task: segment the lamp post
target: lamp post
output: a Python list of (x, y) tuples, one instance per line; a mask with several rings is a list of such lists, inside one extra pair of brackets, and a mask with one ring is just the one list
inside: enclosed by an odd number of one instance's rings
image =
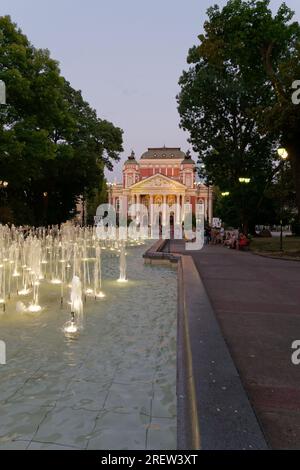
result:
[[(245, 197), (244, 190), (243, 188), (242, 195), (242, 227), (243, 233), (245, 230)], [(250, 184), (251, 180), (251, 178), (247, 177), (239, 177), (239, 183), (242, 185), (246, 185)], [(246, 233), (245, 235), (247, 235)]]
[(283, 184), (284, 168), (284, 164), (285, 162), (288, 158), (288, 153), (286, 149), (284, 148), (278, 148), (277, 152), (279, 156), (282, 160), (280, 176), (281, 182), (281, 186), (280, 190), (281, 194), (280, 201), (280, 251), (283, 252), (283, 208), (284, 210), (283, 203)]
[(208, 182), (208, 193), (207, 208), (207, 219), (209, 226), (210, 224), (209, 216), (209, 212), (210, 196), (210, 185)]
[(8, 187), (9, 183), (7, 181), (1, 180), (0, 181), (0, 189), (3, 189), (4, 193), (5, 192), (5, 196), (6, 196), (6, 192), (5, 191), (7, 187)]
[(44, 226), (48, 225), (47, 224), (48, 208), (48, 192), (44, 191), (46, 192), (43, 192), (43, 212)]
[(210, 205), (210, 187), (211, 183), (209, 179), (206, 185), (207, 187), (207, 212), (206, 216), (208, 225), (210, 225), (210, 209), (209, 211)]
[(1, 189), (0, 198), (0, 206), (4, 205), (3, 206), (3, 212), (1, 215), (1, 220), (2, 218), (3, 217), (8, 219), (8, 222), (10, 218), (9, 213), (8, 211), (6, 214), (6, 208), (8, 200), (7, 192), (6, 190), (9, 184), (8, 182), (4, 180), (0, 180), (0, 191)]

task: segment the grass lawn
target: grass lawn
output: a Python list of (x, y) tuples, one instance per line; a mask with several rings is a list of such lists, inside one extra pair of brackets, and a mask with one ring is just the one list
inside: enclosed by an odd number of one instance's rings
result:
[(271, 238), (254, 238), (251, 242), (250, 247), (251, 251), (259, 253), (270, 254), (270, 255), (275, 254), (279, 256), (296, 258), (300, 258), (300, 237), (283, 237), (283, 252), (280, 252), (280, 237), (273, 237)]

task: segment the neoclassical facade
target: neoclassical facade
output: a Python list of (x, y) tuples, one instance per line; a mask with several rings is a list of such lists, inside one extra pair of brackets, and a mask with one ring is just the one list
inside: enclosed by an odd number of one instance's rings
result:
[(173, 214), (177, 222), (180, 218), (184, 204), (191, 203), (194, 213), (196, 202), (204, 204), (205, 217), (211, 222), (213, 215), (213, 192), (212, 188), (200, 183), (196, 183), (195, 179), (196, 173), (196, 166), (189, 153), (185, 154), (180, 148), (171, 148), (164, 147), (160, 148), (150, 148), (137, 160), (133, 151), (123, 166), (123, 182), (120, 184), (109, 185), (109, 203), (113, 205), (118, 212), (122, 196), (127, 198), (128, 205), (135, 204), (142, 204), (148, 208), (151, 208), (155, 204), (159, 205), (164, 204), (171, 206), (176, 205), (180, 206), (180, 214)]

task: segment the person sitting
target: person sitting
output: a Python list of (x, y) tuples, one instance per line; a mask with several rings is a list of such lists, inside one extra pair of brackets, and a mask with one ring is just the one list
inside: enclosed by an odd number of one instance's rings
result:
[(225, 246), (229, 247), (230, 243), (230, 240), (231, 236), (230, 232), (227, 232), (225, 238), (224, 242), (224, 246)]
[(247, 250), (249, 246), (250, 242), (250, 241), (245, 234), (241, 233), (239, 236), (237, 249), (238, 248), (240, 250)]
[(234, 232), (228, 232), (226, 236), (226, 238), (224, 242), (224, 246), (225, 246), (231, 249), (235, 249), (236, 247), (237, 242), (237, 238)]
[(205, 227), (204, 236), (205, 241), (205, 245), (208, 245), (210, 242), (210, 229), (209, 227)]
[(222, 225), (221, 227), (220, 230), (220, 235), (221, 243), (224, 244), (226, 238), (225, 229)]

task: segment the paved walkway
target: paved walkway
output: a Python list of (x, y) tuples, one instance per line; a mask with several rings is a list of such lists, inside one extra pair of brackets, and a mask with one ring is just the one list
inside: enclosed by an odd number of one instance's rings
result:
[[(266, 258), (247, 253), (230, 250), (219, 246), (209, 246), (198, 252), (188, 252), (193, 258), (206, 288), (224, 336), (251, 403), (257, 415), (269, 445), (273, 448), (293, 449), (300, 448), (300, 366), (293, 365), (291, 361), (291, 343), (300, 337), (300, 263)], [(173, 241), (170, 251), (183, 252), (182, 242)]]

